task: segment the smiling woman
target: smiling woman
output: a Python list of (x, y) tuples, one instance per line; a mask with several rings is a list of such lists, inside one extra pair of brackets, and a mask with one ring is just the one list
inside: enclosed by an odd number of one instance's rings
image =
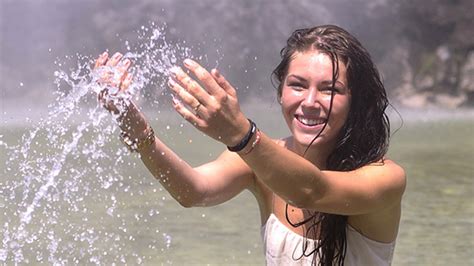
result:
[[(332, 82), (333, 75), (331, 58), (326, 54), (316, 50), (315, 51), (299, 52), (295, 53), (288, 67), (288, 73), (282, 85), (282, 95), (280, 99), (284, 117), (293, 135), (295, 147), (302, 153), (311, 143), (315, 136), (320, 134), (313, 144), (324, 143), (326, 145), (320, 145), (319, 152), (320, 153), (323, 146), (329, 151), (334, 149), (337, 134), (342, 128), (346, 120), (350, 107), (350, 92), (346, 86), (347, 81), (346, 74), (346, 67), (341, 62), (338, 76), (334, 87)], [(329, 107), (331, 106), (331, 118), (329, 121)]]
[[(173, 104), (177, 112), (199, 130), (228, 147), (217, 159), (197, 167), (192, 167), (172, 151), (155, 135), (146, 118), (131, 101), (122, 112), (114, 102), (107, 101), (107, 92), (100, 94), (104, 107), (113, 112), (121, 111), (120, 126), (131, 150), (139, 152), (142, 160), (149, 170), (178, 202), (185, 207), (216, 205), (228, 201), (246, 189), (253, 193), (260, 208), (266, 262), (270, 265), (343, 265), (387, 265), (391, 263), (400, 217), (402, 196), (405, 188), (405, 175), (403, 169), (385, 156), (388, 145), (389, 124), (385, 112), (388, 102), (378, 73), (368, 54), (356, 39), (339, 27), (330, 25), (298, 30), (293, 33), (281, 53), (282, 60), (273, 73), (278, 85), (278, 92), (283, 114), (292, 135), (278, 141), (270, 138), (241, 112), (236, 91), (216, 68), (209, 72), (194, 61), (186, 59), (183, 64), (191, 74), (178, 67), (170, 70), (169, 86), (174, 93)], [(124, 92), (133, 81), (128, 71), (129, 61), (121, 62), (122, 55), (118, 53), (110, 58), (104, 53), (97, 61), (96, 66), (116, 67), (123, 75), (118, 83), (105, 76), (100, 82), (119, 88), (119, 94)]]

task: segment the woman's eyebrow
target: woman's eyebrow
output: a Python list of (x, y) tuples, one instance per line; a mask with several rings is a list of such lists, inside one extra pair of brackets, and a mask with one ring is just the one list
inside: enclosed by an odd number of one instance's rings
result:
[(289, 78), (294, 78), (302, 82), (306, 82), (306, 79), (300, 76), (294, 74), (290, 74), (287, 76), (287, 80)]

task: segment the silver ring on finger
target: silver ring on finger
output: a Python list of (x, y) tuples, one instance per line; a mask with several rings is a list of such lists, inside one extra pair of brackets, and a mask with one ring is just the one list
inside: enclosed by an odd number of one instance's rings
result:
[(193, 108), (195, 113), (197, 113), (202, 104), (200, 103), (202, 102), (198, 102), (198, 104)]

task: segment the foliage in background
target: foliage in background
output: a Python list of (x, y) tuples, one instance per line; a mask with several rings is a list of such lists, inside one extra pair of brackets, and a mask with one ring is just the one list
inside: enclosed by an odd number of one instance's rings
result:
[[(270, 73), (279, 60), (279, 51), (293, 29), (321, 24), (338, 24), (356, 35), (372, 54), (382, 73), (390, 95), (403, 104), (415, 107), (433, 106), (454, 107), (474, 104), (474, 20), (472, 14), (474, 4), (473, 0), (461, 0), (451, 1), (435, 0), (414, 1), (404, 0), (392, 2), (386, 0), (296, 1), (277, 0), (269, 1), (213, 1), (209, 0), (195, 1), (152, 0), (132, 1), (15, 1), (1, 0), (0, 5), (0, 72), (2, 97), (44, 97), (44, 90), (52, 87), (53, 71), (59, 67), (53, 61), (64, 61), (63, 65), (74, 64), (74, 60), (65, 60), (78, 54), (95, 56), (105, 49), (123, 51), (126, 39), (131, 43), (139, 43), (137, 31), (144, 25), (148, 27), (151, 20), (157, 25), (167, 24), (167, 40), (171, 42), (184, 42), (193, 50), (193, 54), (208, 67), (219, 67), (239, 90), (242, 99), (256, 98), (274, 101), (275, 94), (270, 81)], [(156, 88), (147, 88), (152, 95)]]

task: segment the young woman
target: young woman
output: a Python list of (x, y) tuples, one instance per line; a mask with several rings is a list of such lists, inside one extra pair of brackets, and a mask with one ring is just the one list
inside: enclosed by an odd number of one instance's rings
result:
[[(194, 168), (181, 159), (155, 136), (144, 115), (131, 102), (121, 119), (122, 136), (131, 148), (141, 154), (141, 159), (150, 171), (179, 203), (186, 207), (215, 205), (226, 202), (247, 188), (254, 194), (260, 209), (266, 261), (270, 265), (387, 265), (391, 263), (401, 212), (401, 201), (406, 182), (403, 168), (385, 157), (389, 138), (389, 122), (385, 113), (388, 103), (385, 91), (377, 71), (367, 52), (353, 36), (337, 26), (328, 25), (294, 31), (281, 51), (282, 61), (273, 72), (283, 115), (291, 132), (289, 137), (277, 140), (271, 139), (240, 111), (236, 91), (216, 69), (209, 72), (192, 60), (186, 59), (183, 64), (195, 78), (178, 67), (172, 69), (169, 85), (174, 94), (173, 105), (177, 112), (198, 129), (228, 147), (216, 160)], [(127, 70), (131, 62), (117, 54), (110, 58), (105, 53), (97, 59), (96, 67), (105, 65), (118, 68), (122, 75), (121, 84), (113, 84), (125, 91), (133, 80)], [(105, 107), (116, 112), (115, 105), (100, 97)], [(114, 83), (104, 76), (104, 82)]]

